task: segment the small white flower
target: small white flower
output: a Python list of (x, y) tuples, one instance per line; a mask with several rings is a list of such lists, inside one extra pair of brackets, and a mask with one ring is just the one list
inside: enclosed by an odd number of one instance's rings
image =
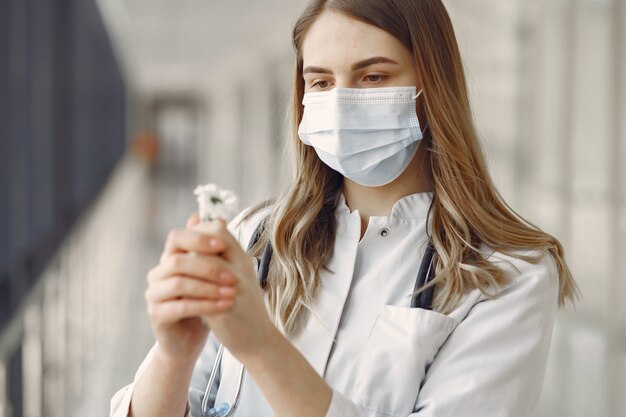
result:
[(213, 220), (217, 218), (221, 218), (228, 222), (237, 214), (239, 202), (239, 199), (233, 191), (220, 189), (217, 185), (214, 184), (198, 185), (194, 191), (199, 205), (199, 215), (202, 222)]

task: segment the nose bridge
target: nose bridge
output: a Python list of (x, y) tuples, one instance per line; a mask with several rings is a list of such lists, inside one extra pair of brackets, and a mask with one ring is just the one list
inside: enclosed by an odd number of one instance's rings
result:
[(356, 88), (358, 87), (353, 81), (349, 79), (345, 80), (341, 80), (338, 78), (336, 82), (336, 87), (341, 88)]
[(348, 68), (343, 70), (335, 72), (335, 86), (339, 88), (357, 88), (358, 86), (353, 73)]

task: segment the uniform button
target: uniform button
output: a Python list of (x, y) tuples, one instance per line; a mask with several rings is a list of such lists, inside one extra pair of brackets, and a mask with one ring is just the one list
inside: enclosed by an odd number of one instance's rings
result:
[(379, 235), (382, 237), (386, 237), (389, 233), (389, 229), (385, 228), (383, 228), (379, 230)]

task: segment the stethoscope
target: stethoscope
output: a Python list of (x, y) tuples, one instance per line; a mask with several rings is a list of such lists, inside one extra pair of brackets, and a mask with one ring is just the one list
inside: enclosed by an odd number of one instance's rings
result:
[[(202, 413), (203, 417), (230, 417), (234, 415), (240, 402), (241, 394), (245, 372), (245, 368), (241, 364), (235, 396), (232, 406), (225, 401), (216, 407), (208, 408), (209, 397), (220, 366), (223, 354), (224, 348), (223, 344), (220, 344), (216, 357), (203, 398), (202, 405)], [(433, 279), (435, 270), (432, 265), (435, 251), (431, 241), (429, 242), (419, 268), (414, 289), (417, 290)], [(266, 286), (270, 262), (273, 251), (270, 241), (265, 246), (260, 260), (254, 257), (257, 265), (257, 273), (262, 289)], [(434, 287), (432, 286), (411, 298), (411, 308), (420, 308), (428, 310), (432, 310), (432, 303), (434, 292)], [(259, 239), (265, 225), (265, 221), (262, 221), (253, 235), (248, 245), (247, 251), (249, 252)]]

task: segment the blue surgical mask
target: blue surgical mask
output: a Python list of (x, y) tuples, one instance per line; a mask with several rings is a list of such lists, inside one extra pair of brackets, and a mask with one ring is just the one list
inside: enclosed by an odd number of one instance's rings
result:
[(396, 179), (406, 168), (414, 156), (423, 137), (416, 111), (415, 100), (422, 92), (416, 93), (416, 87), (364, 88), (336, 88), (331, 91), (306, 93), (303, 100), (304, 112), (298, 133), (302, 142), (313, 147), (321, 160), (331, 168), (346, 177), (362, 185), (372, 187), (385, 185)]

